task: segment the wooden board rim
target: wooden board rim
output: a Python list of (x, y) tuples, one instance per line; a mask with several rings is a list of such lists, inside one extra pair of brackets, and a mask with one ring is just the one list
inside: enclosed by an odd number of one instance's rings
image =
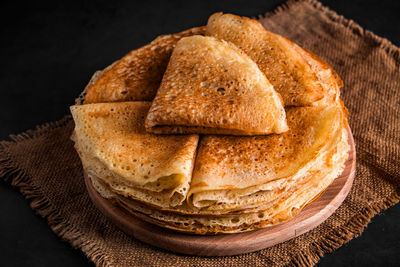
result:
[[(330, 217), (342, 203), (350, 191), (355, 174), (356, 162), (356, 151), (353, 137), (350, 129), (348, 129), (348, 139), (350, 147), (349, 157), (345, 164), (345, 168), (343, 172), (326, 190), (319, 198), (310, 204), (291, 220), (285, 223), (271, 227), (243, 233), (233, 234), (224, 234), (212, 236), (206, 236), (187, 234), (178, 232), (160, 227), (143, 221), (133, 216), (100, 196), (96, 191), (91, 183), (89, 178), (85, 175), (85, 182), (90, 198), (97, 208), (112, 222), (125, 232), (130, 235), (143, 242), (166, 250), (183, 254), (202, 256), (228, 256), (248, 253), (267, 248), (286, 241), (303, 234), (313, 229)], [(318, 208), (322, 203), (326, 203), (320, 208)]]

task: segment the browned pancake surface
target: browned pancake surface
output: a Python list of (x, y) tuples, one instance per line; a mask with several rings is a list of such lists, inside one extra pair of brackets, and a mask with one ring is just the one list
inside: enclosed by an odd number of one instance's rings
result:
[(147, 45), (130, 52), (101, 74), (94, 83), (88, 85), (86, 90), (85, 103), (113, 102), (134, 101), (150, 101), (154, 98), (163, 76), (172, 52), (177, 42), (183, 37), (204, 33), (204, 27), (198, 27), (181, 32), (176, 34), (164, 35), (157, 37), (154, 41)]

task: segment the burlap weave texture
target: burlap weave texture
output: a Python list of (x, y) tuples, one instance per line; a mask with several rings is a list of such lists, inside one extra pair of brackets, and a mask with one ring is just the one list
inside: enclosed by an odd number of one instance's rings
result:
[(85, 190), (80, 161), (69, 138), (73, 127), (73, 122), (69, 116), (56, 123), (50, 123), (35, 130), (12, 137), (14, 142), (0, 142), (0, 176), (9, 181), (31, 200), (31, 206), (42, 216), (46, 218), (53, 231), (76, 247), (81, 249), (98, 266), (124, 266), (153, 265), (184, 266), (201, 265), (206, 266), (251, 265), (255, 266), (274, 265), (313, 265), (326, 253), (336, 249), (361, 233), (371, 218), (380, 211), (398, 202), (400, 198), (400, 50), (388, 41), (364, 30), (354, 22), (347, 20), (312, 0), (291, 1), (259, 20), (270, 30), (284, 35), (320, 56), (335, 68), (344, 81), (345, 86), (342, 90), (342, 98), (350, 112), (350, 125), (356, 142), (357, 158), (357, 173), (352, 190), (342, 205), (329, 219), (312, 231), (282, 244), (258, 252), (230, 257), (201, 257), (178, 255), (148, 246), (125, 234), (110, 223), (92, 204)]

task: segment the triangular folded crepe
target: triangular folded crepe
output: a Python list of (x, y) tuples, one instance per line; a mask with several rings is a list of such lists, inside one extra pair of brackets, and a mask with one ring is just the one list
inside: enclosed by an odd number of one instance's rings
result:
[(258, 21), (244, 17), (228, 14), (216, 13), (209, 18), (206, 30), (206, 34), (212, 36), (231, 42), (241, 49), (253, 59), (272, 84), (277, 92), (282, 96), (285, 106), (302, 106), (323, 103), (336, 99), (339, 94), (339, 89), (342, 85), (342, 82), (331, 67), (316, 56), (300, 47), (289, 40), (279, 35), (266, 30)]
[(139, 101), (149, 101), (153, 100), (159, 86), (174, 47), (180, 38), (187, 36), (204, 33), (204, 27), (199, 27), (184, 31), (179, 33), (159, 36), (149, 44), (130, 52), (122, 58), (101, 72), (96, 73), (88, 85), (85, 90), (84, 103), (87, 104), (91, 103), (110, 102)]
[(146, 121), (146, 128), (149, 132), (158, 133), (191, 133), (249, 135), (280, 133), (288, 129), (286, 124), (285, 113), (280, 96), (275, 91), (272, 86), (257, 66), (247, 55), (230, 43), (218, 40), (212, 37), (196, 36), (181, 38), (174, 50), (159, 89), (150, 109)]
[(100, 179), (107, 183), (117, 191), (138, 200), (160, 206), (178, 205), (185, 199), (190, 183), (198, 139), (198, 135), (181, 135), (157, 136), (145, 132), (144, 120), (150, 106), (150, 102), (121, 102), (119, 103), (103, 103), (72, 106), (71, 110), (75, 123), (75, 130), (73, 136), (75, 146), (81, 157), (84, 169), (87, 175)]
[[(222, 209), (234, 209), (264, 202), (268, 195), (270, 190), (287, 186), (290, 181), (303, 177), (314, 165), (318, 166), (323, 161), (333, 161), (347, 154), (348, 146), (340, 146), (341, 150), (334, 149), (341, 140), (347, 145), (345, 114), (339, 105), (325, 107), (302, 107), (292, 108), (287, 111), (287, 117), (290, 130), (285, 133), (278, 135), (247, 137), (219, 136), (204, 136), (201, 140), (198, 151), (190, 190), (188, 194), (189, 204), (199, 208)], [(329, 158), (322, 160), (328, 151), (339, 154), (333, 159)]]

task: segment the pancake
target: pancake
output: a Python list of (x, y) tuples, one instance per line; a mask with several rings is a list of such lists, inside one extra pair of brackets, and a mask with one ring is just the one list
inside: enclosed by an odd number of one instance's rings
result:
[(277, 92), (281, 94), (285, 106), (307, 106), (315, 104), (324, 104), (339, 94), (339, 89), (342, 85), (342, 81), (331, 67), (316, 56), (295, 44), (291, 41), (279, 35), (266, 30), (261, 23), (255, 20), (230, 14), (215, 13), (209, 18), (206, 30), (206, 35), (213, 36), (231, 42), (241, 49), (253, 59), (272, 84)]
[(251, 201), (258, 203), (264, 195), (259, 192), (269, 190), (271, 182), (284, 178), (296, 179), (303, 176), (311, 166), (318, 163), (324, 155), (338, 144), (347, 126), (344, 112), (339, 105), (324, 107), (300, 107), (292, 108), (287, 111), (287, 117), (290, 130), (280, 135), (245, 137), (223, 136), (206, 136), (202, 137), (199, 147), (192, 179), (192, 183), (188, 196), (189, 204), (197, 208), (212, 207), (216, 209), (225, 209), (227, 204), (241, 207), (242, 203), (241, 199), (251, 195)]
[(247, 55), (233, 45), (224, 41), (220, 41), (212, 37), (206, 37), (197, 35), (183, 38), (178, 42), (174, 50), (159, 89), (150, 109), (146, 121), (146, 129), (150, 132), (161, 134), (178, 133), (226, 134), (239, 135), (255, 135), (275, 133), (281, 133), (288, 130), (285, 117), (285, 113), (280, 96), (275, 91), (273, 87), (256, 65)]
[(161, 35), (149, 44), (130, 52), (112, 65), (96, 75), (88, 85), (84, 92), (84, 103), (116, 102), (133, 101), (151, 101), (154, 97), (158, 89), (173, 49), (177, 42), (183, 37), (204, 33), (204, 27), (198, 27), (175, 34)]
[[(257, 21), (228, 14), (217, 13), (211, 16), (206, 27), (194, 28), (177, 34), (161, 36), (148, 45), (131, 52), (101, 72), (96, 73), (84, 91), (84, 104), (70, 107), (76, 126), (72, 138), (86, 174), (99, 194), (134, 216), (153, 224), (178, 231), (195, 234), (237, 233), (276, 225), (292, 219), (308, 204), (317, 199), (342, 171), (348, 155), (347, 111), (339, 98), (342, 81), (330, 66), (317, 56), (279, 35), (268, 31)], [(132, 102), (128, 101), (150, 101), (154, 102)], [(199, 139), (199, 134), (206, 134)]]
[[(118, 205), (135, 216), (154, 224), (171, 229), (179, 231), (200, 234), (235, 233), (248, 231), (264, 227), (273, 226), (291, 219), (297, 214), (309, 203), (317, 198), (333, 181), (342, 171), (344, 163), (347, 158), (346, 153), (348, 149), (347, 139), (342, 139), (325, 157), (318, 168), (314, 168), (305, 175), (297, 180), (294, 184), (287, 189), (288, 194), (277, 194), (275, 198), (270, 200), (268, 206), (260, 207), (250, 212), (237, 212), (233, 214), (207, 214), (199, 213), (195, 215), (184, 215), (174, 212), (173, 210), (167, 211), (155, 209), (147, 204), (132, 200), (115, 193), (104, 183), (94, 180), (92, 182), (96, 190), (104, 197), (113, 200)], [(179, 206), (174, 209), (178, 210)]]
[[(328, 171), (333, 170), (332, 173), (338, 174), (343, 167), (343, 163), (347, 158), (347, 152), (349, 148), (347, 141), (347, 130), (343, 129), (340, 140), (336, 146), (322, 156), (317, 163), (313, 165), (300, 177), (286, 177), (263, 185), (263, 190), (240, 197), (236, 201), (240, 201), (241, 207), (239, 207), (234, 203), (223, 204), (219, 203), (215, 206), (203, 208), (190, 207), (185, 202), (178, 206), (174, 207), (162, 207), (156, 206), (146, 203), (151, 208), (162, 211), (167, 211), (180, 214), (203, 215), (219, 215), (227, 214), (231, 215), (236, 214), (252, 213), (269, 208), (295, 192), (296, 188), (301, 187), (307, 181), (307, 177), (311, 177), (322, 170)], [(126, 190), (121, 190), (113, 184), (116, 182), (105, 181), (92, 176), (88, 175), (91, 179), (99, 180), (111, 191), (115, 194), (133, 200), (140, 201), (140, 199), (131, 194)]]
[[(292, 108), (287, 111), (290, 130), (286, 133), (278, 135), (262, 136), (263, 147), (260, 153), (274, 153), (266, 147), (280, 147), (274, 141), (273, 136), (283, 137), (278, 141), (285, 145), (290, 145), (295, 151), (304, 146), (304, 150), (299, 150), (299, 154), (306, 158), (308, 164), (300, 171), (295, 171), (290, 175), (268, 181), (260, 186), (256, 192), (248, 187), (243, 191), (232, 189), (225, 189), (225, 196), (234, 196), (234, 201), (229, 202), (232, 198), (225, 198), (229, 201), (216, 202), (200, 207), (182, 202), (173, 206), (169, 204), (165, 205), (162, 198), (155, 201), (151, 198), (158, 198), (158, 194), (153, 191), (145, 189), (125, 186), (121, 180), (103, 165), (99, 167), (105, 169), (101, 172), (97, 171), (94, 163), (89, 164), (90, 168), (85, 169), (95, 188), (102, 196), (111, 200), (131, 214), (146, 221), (160, 226), (178, 231), (199, 234), (238, 233), (276, 225), (290, 220), (303, 208), (321, 194), (342, 171), (348, 153), (346, 114), (340, 105), (324, 107), (304, 107)], [(235, 145), (246, 143), (239, 139), (247, 138), (252, 139), (252, 144), (260, 144), (261, 137), (209, 136), (215, 138), (224, 138), (229, 137), (236, 140)], [(90, 151), (77, 142), (78, 149), (85, 167), (86, 157), (82, 151)], [(280, 148), (291, 161), (299, 160), (288, 149)], [(241, 157), (258, 148), (250, 148), (246, 153), (236, 150), (236, 157)], [(217, 174), (212, 180), (227, 179), (225, 175)], [(250, 175), (242, 169), (242, 178), (247, 179)], [(307, 150), (312, 150), (316, 148), (312, 154), (317, 156), (309, 158)], [(196, 163), (201, 162), (201, 144)], [(192, 196), (188, 194), (188, 200), (193, 201)], [(293, 141), (297, 135), (303, 138), (297, 137), (298, 142)], [(197, 173), (194, 169), (193, 182)], [(191, 190), (195, 188), (192, 181)], [(289, 173), (280, 169), (279, 172)], [(96, 117), (97, 113), (91, 113)]]
[(230, 215), (210, 216), (198, 216), (182, 215), (163, 213), (153, 209), (147, 210), (145, 205), (127, 205), (126, 202), (119, 200), (119, 203), (123, 208), (146, 221), (160, 226), (179, 231), (198, 234), (209, 234), (232, 233), (236, 233), (249, 231), (261, 228), (274, 226), (285, 222), (291, 219), (301, 211), (309, 202), (313, 200), (333, 182), (338, 173), (333, 171), (329, 173), (324, 172), (316, 174), (312, 178), (308, 179), (308, 183), (304, 184), (286, 198), (278, 201), (268, 209), (250, 213)]
[[(333, 165), (334, 158), (347, 157), (348, 144), (345, 120), (342, 108), (340, 106), (324, 107), (310, 107), (292, 108), (287, 112), (293, 129), (286, 134), (275, 135), (281, 137), (277, 140), (272, 136), (254, 138), (250, 137), (230, 137), (236, 144), (251, 144), (262, 148), (251, 148), (245, 153), (239, 150), (236, 154), (236, 160), (240, 163), (240, 157), (255, 157), (250, 151), (259, 151), (258, 157), (262, 154), (273, 154), (275, 149), (284, 150), (283, 158), (279, 155), (278, 160), (283, 162), (286, 167), (291, 165), (285, 161), (291, 162), (293, 170), (279, 169), (279, 172), (273, 169), (277, 166), (273, 162), (273, 157), (268, 157), (271, 161), (270, 165), (263, 163), (265, 167), (277, 174), (269, 181), (267, 176), (258, 184), (252, 185), (247, 180), (243, 189), (234, 188), (226, 189), (225, 184), (219, 193), (225, 197), (224, 201), (215, 203), (215, 198), (210, 201), (216, 205), (203, 205), (211, 199), (199, 200), (198, 197), (211, 197), (206, 194), (212, 192), (211, 196), (215, 196), (217, 190), (204, 190), (191, 200), (198, 203), (190, 207), (183, 205), (169, 209), (161, 209), (184, 214), (207, 214), (212, 215), (232, 213), (246, 209), (246, 212), (253, 212), (259, 208), (265, 208), (267, 203), (273, 201), (279, 196), (283, 196), (298, 184), (298, 180), (324, 168), (327, 163)], [(253, 173), (255, 177), (254, 169), (243, 169), (249, 167), (248, 163), (240, 169), (228, 175), (243, 174), (240, 179), (249, 178)], [(138, 200), (135, 196), (117, 188), (112, 184), (118, 184), (116, 180), (108, 185), (118, 194)], [(209, 173), (211, 180), (233, 179), (231, 177), (222, 175), (218, 173)], [(201, 165), (204, 157), (212, 158), (208, 155), (204, 156), (201, 144), (196, 163)], [(195, 181), (197, 173), (195, 168), (191, 191), (196, 189)], [(330, 128), (332, 140), (324, 135)], [(278, 145), (291, 146), (291, 151)], [(299, 162), (299, 157), (305, 157), (306, 162)], [(263, 165), (257, 161), (252, 162), (258, 167)], [(248, 138), (250, 142), (244, 143), (243, 138)], [(227, 170), (218, 166), (217, 171)], [(201, 142), (207, 142), (206, 135)], [(215, 153), (221, 153), (218, 149)], [(229, 156), (225, 159), (234, 158)], [(310, 154), (310, 159), (306, 156)], [(213, 178), (218, 176), (220, 179)], [(233, 183), (239, 184), (237, 181)]]
[(166, 205), (179, 205), (185, 198), (190, 184), (195, 155), (198, 141), (198, 135), (180, 135), (158, 136), (146, 132), (144, 126), (144, 120), (150, 106), (150, 102), (122, 102), (118, 103), (101, 103), (72, 106), (71, 110), (75, 123), (73, 138), (75, 146), (81, 157), (84, 169), (89, 174), (106, 180), (110, 179), (118, 181), (118, 187), (132, 189), (139, 194), (143, 201), (150, 201), (151, 195), (155, 195)]

